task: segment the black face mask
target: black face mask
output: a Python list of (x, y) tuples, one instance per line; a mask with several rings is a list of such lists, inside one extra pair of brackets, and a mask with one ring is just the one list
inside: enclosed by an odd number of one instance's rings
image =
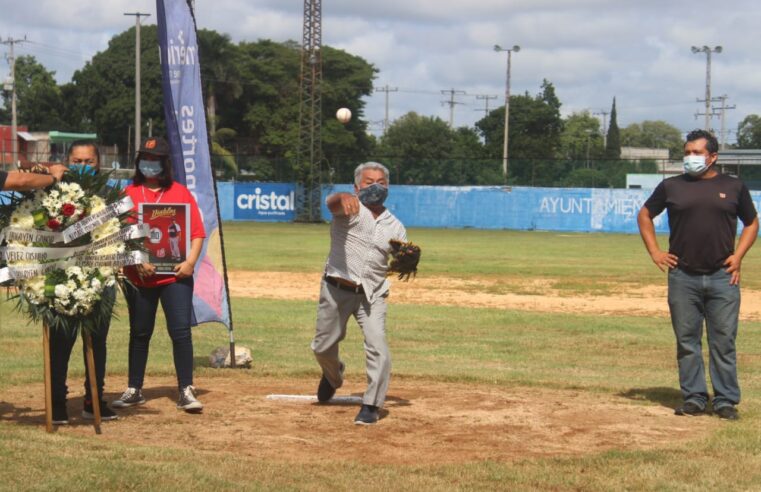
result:
[(358, 193), (358, 198), (361, 203), (367, 206), (377, 206), (383, 204), (388, 194), (388, 188), (378, 183), (375, 183), (367, 187), (360, 189)]

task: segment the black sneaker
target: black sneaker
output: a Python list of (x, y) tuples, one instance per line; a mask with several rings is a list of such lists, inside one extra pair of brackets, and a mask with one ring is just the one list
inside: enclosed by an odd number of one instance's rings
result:
[(714, 414), (715, 413), (723, 420), (739, 420), (739, 415), (735, 407), (731, 405), (727, 405), (714, 410)]
[[(327, 402), (334, 396), (336, 392), (336, 388), (333, 387), (325, 376), (323, 375), (318, 386), (317, 395), (318, 401), (322, 403)], [(345, 365), (341, 362), (339, 372), (343, 373)]]
[[(117, 420), (118, 416), (110, 409), (105, 401), (100, 401), (100, 412), (102, 421)], [(83, 410), (81, 415), (83, 419), (88, 420), (94, 420), (95, 418), (93, 406), (91, 401), (85, 400)]]
[(52, 425), (69, 425), (66, 403), (53, 403), (52, 414)]
[(178, 398), (177, 408), (184, 410), (189, 413), (200, 413), (204, 406), (195, 398), (195, 388), (192, 386), (187, 386), (180, 389), (179, 400)]
[(126, 408), (131, 406), (144, 404), (146, 400), (144, 398), (142, 394), (141, 389), (136, 388), (128, 387), (119, 399), (113, 401), (111, 405), (114, 408)]
[(379, 416), (378, 406), (367, 405), (363, 404), (361, 407), (360, 411), (355, 418), (354, 423), (358, 425), (371, 425), (377, 423)]
[(698, 404), (692, 401), (687, 401), (681, 406), (675, 409), (675, 415), (686, 416), (695, 416), (703, 414), (705, 412), (705, 408), (700, 407)]

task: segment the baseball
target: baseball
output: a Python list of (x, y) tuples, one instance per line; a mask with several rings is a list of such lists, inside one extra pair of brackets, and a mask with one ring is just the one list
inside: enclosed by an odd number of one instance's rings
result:
[(352, 115), (351, 111), (347, 108), (340, 108), (336, 113), (336, 117), (338, 121), (344, 124), (348, 123), (350, 120)]

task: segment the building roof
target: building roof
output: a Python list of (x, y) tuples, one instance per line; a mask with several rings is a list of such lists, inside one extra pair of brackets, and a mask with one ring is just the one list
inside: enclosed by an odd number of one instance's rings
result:
[(74, 133), (54, 131), (50, 131), (49, 134), (50, 141), (54, 143), (69, 143), (78, 140), (94, 140), (98, 137), (96, 133)]
[(728, 149), (726, 150), (720, 150), (719, 153), (718, 164), (723, 165), (761, 165), (761, 149)]

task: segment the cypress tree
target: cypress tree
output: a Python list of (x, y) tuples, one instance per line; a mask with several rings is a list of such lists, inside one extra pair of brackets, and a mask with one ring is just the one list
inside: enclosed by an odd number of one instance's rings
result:
[(614, 96), (610, 117), (610, 123), (606, 139), (605, 154), (606, 159), (612, 160), (616, 160), (620, 159), (621, 153), (620, 131), (617, 123), (616, 100)]

